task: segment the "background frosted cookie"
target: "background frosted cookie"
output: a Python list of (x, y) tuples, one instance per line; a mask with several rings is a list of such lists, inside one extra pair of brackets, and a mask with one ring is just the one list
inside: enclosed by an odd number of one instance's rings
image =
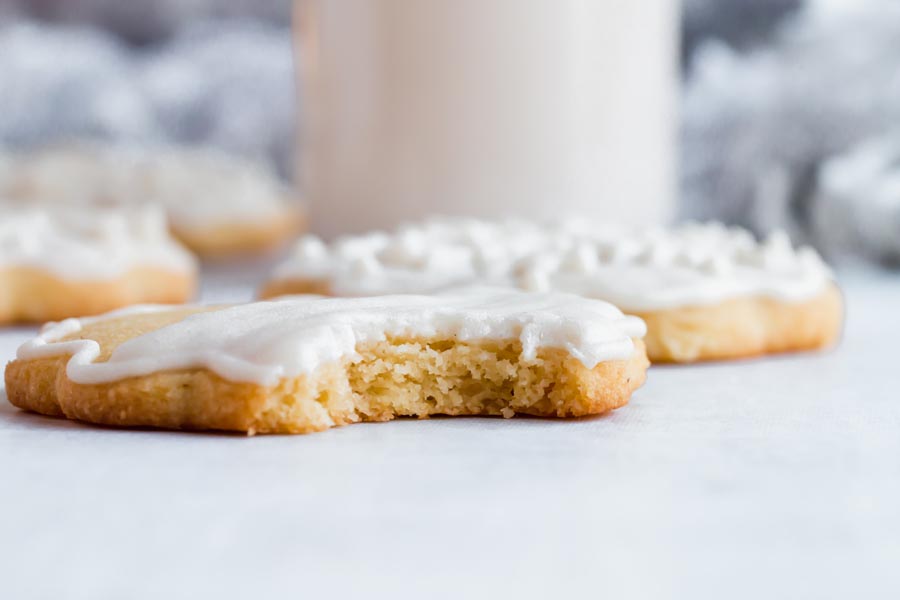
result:
[(5, 372), (7, 395), (13, 405), (36, 412), (110, 425), (232, 430), (253, 433), (305, 433), (361, 421), (386, 421), (400, 416), (427, 417), (433, 415), (531, 415), (561, 417), (600, 414), (624, 405), (644, 380), (648, 363), (641, 340), (645, 324), (605, 303), (564, 294), (528, 294), (511, 290), (480, 288), (440, 295), (339, 299), (306, 296), (227, 307), (137, 307), (95, 318), (73, 319), (46, 326), (38, 338), (23, 345)]
[(24, 205), (126, 206), (157, 204), (165, 208), (171, 229), (190, 248), (204, 255), (260, 251), (278, 247), (302, 228), (304, 220), (299, 206), (289, 189), (272, 173), (259, 164), (233, 157), (212, 149), (104, 147), (87, 143), (53, 148), (9, 158), (12, 167), (0, 174), (0, 195)]
[(264, 298), (282, 294), (312, 292), (338, 296), (356, 296), (399, 293), (427, 293), (458, 285), (479, 284), (513, 286), (516, 267), (525, 259), (567, 242), (570, 236), (565, 230), (554, 231), (529, 221), (515, 220), (493, 222), (459, 218), (441, 218), (402, 226), (390, 233), (378, 231), (356, 236), (343, 236), (328, 245), (315, 235), (303, 235), (295, 244), (290, 256), (278, 266), (260, 293)]
[(842, 326), (842, 301), (829, 269), (811, 248), (794, 249), (785, 234), (777, 233), (761, 243), (746, 231), (717, 224), (688, 224), (670, 230), (601, 226), (582, 222), (545, 225), (523, 222), (486, 222), (461, 219), (440, 219), (401, 228), (395, 232), (341, 238), (328, 245), (310, 235), (299, 240), (291, 257), (278, 267), (261, 293), (265, 297), (310, 291), (341, 296), (396, 292), (427, 292), (465, 283), (489, 283), (535, 291), (558, 290), (612, 302), (626, 312), (643, 317), (648, 322), (647, 348), (651, 360), (684, 362), (742, 357), (775, 352), (820, 348), (835, 343)]
[(14, 209), (0, 205), (0, 324), (25, 321), (40, 322), (80, 315), (92, 315), (140, 302), (179, 303), (191, 298), (195, 287), (195, 262), (192, 256), (170, 236), (162, 212), (151, 207), (129, 210)]

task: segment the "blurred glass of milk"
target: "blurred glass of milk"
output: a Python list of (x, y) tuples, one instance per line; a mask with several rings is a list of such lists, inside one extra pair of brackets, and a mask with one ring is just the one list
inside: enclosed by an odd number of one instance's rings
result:
[(667, 221), (674, 204), (678, 1), (674, 0), (295, 0), (301, 94), (300, 183), (308, 197), (313, 230), (326, 236), (386, 227), (432, 214), (550, 218), (581, 215), (606, 221), (643, 223)]

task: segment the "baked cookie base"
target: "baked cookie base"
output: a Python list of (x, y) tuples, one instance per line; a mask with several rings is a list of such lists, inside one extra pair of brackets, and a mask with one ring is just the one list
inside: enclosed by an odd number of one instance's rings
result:
[(287, 295), (313, 294), (327, 296), (339, 296), (339, 294), (334, 294), (330, 284), (327, 280), (291, 278), (293, 279), (276, 279), (268, 281), (260, 290), (258, 294), (259, 299), (265, 300)]
[(212, 258), (244, 253), (256, 254), (276, 250), (305, 229), (306, 220), (301, 211), (286, 211), (283, 215), (266, 221), (238, 222), (207, 227), (193, 227), (172, 225), (172, 234), (189, 248), (203, 257)]
[[(830, 284), (821, 294), (809, 300), (798, 302), (787, 302), (765, 297), (739, 298), (712, 305), (675, 308), (654, 311), (626, 312), (642, 318), (648, 327), (644, 340), (648, 356), (653, 363), (686, 363), (744, 358), (777, 353), (823, 349), (833, 345), (839, 340), (843, 321), (843, 300), (837, 285)], [(310, 294), (333, 295), (328, 280), (304, 279), (271, 280), (259, 293), (263, 299), (292, 294)]]
[(70, 280), (61, 278), (47, 271), (26, 267), (0, 267), (0, 324), (54, 321), (71, 317), (96, 315), (137, 303), (183, 303), (193, 296), (196, 285), (195, 276), (191, 273), (182, 273), (154, 268), (135, 268), (116, 278), (107, 280)]
[[(17, 407), (47, 415), (61, 416), (104, 425), (232, 431), (254, 433), (309, 433), (351, 423), (387, 421), (399, 417), (425, 418), (436, 415), (510, 416), (520, 414), (548, 417), (572, 417), (601, 414), (625, 405), (634, 391), (643, 384), (648, 363), (642, 342), (635, 340), (636, 351), (630, 360), (604, 362), (589, 370), (563, 350), (544, 350), (534, 360), (522, 361), (519, 341), (474, 344), (438, 339), (411, 339), (377, 342), (356, 348), (361, 360), (328, 364), (309, 375), (283, 379), (274, 387), (228, 381), (208, 369), (177, 370), (94, 385), (77, 384), (66, 377), (67, 356), (11, 361), (5, 375), (8, 400)], [(101, 362), (122, 342), (185, 317), (189, 311), (163, 314), (135, 315), (89, 324), (68, 339), (93, 339), (101, 345)]]
[(837, 286), (830, 284), (821, 294), (809, 300), (798, 302), (786, 302), (764, 297), (734, 299), (715, 305), (633, 313), (646, 321), (648, 331), (645, 340), (651, 361), (680, 363), (745, 358), (768, 354), (821, 349), (834, 345), (839, 340), (843, 321), (843, 298)]

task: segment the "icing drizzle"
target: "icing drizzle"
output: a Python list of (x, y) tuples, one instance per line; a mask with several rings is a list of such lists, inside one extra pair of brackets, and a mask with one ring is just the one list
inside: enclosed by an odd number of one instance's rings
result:
[(94, 384), (170, 370), (206, 367), (226, 379), (274, 386), (281, 378), (311, 373), (324, 364), (344, 359), (355, 360), (357, 344), (393, 338), (431, 338), (471, 341), (520, 339), (523, 359), (533, 359), (540, 348), (563, 348), (590, 369), (604, 361), (628, 359), (634, 353), (633, 339), (645, 335), (645, 324), (638, 318), (625, 316), (616, 308), (604, 302), (561, 293), (528, 294), (510, 289), (465, 288), (433, 296), (388, 296), (368, 298), (330, 298), (298, 296), (196, 312), (178, 322), (124, 342), (113, 351), (107, 362), (95, 362), (101, 347), (94, 340), (63, 340), (88, 324), (129, 314), (178, 310), (171, 307), (155, 306), (132, 307), (95, 318), (71, 319), (45, 326), (38, 337), (18, 348), (18, 359), (30, 359), (68, 354), (67, 375), (75, 383)]

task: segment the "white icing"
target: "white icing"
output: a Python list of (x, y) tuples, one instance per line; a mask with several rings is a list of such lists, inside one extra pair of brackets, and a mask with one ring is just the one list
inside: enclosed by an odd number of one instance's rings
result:
[(166, 206), (174, 225), (188, 227), (202, 227), (218, 223), (265, 222), (284, 217), (289, 210), (289, 190), (262, 164), (243, 160), (211, 150), (197, 151), (183, 151), (149, 154), (141, 166), (147, 187), (134, 192)]
[(812, 248), (794, 249), (784, 233), (776, 233), (760, 244), (749, 232), (715, 223), (683, 225), (672, 229), (623, 227), (593, 224), (583, 221), (541, 225), (520, 221), (489, 222), (467, 219), (436, 219), (405, 226), (392, 234), (378, 233), (338, 239), (328, 246), (313, 236), (302, 237), (293, 255), (274, 271), (274, 279), (325, 279), (337, 295), (366, 295), (384, 293), (426, 293), (461, 284), (486, 284), (511, 286), (533, 291), (559, 290), (605, 300), (629, 311), (648, 310), (715, 303), (736, 297), (765, 296), (788, 301), (805, 300), (821, 292), (833, 275)]
[(357, 296), (393, 293), (426, 293), (464, 284), (508, 285), (511, 275), (511, 265), (528, 256), (534, 247), (544, 244), (545, 233), (540, 228), (523, 220), (493, 223), (470, 219), (435, 219), (416, 225), (403, 225), (394, 233), (374, 232), (362, 235), (341, 237), (326, 245), (316, 237), (309, 235), (301, 237), (292, 256), (275, 270), (275, 279), (298, 277), (323, 278), (328, 280), (337, 294)]
[(146, 206), (139, 209), (102, 209), (59, 207), (52, 209), (22, 208), (0, 205), (0, 267), (28, 267), (48, 271), (64, 279), (106, 279), (116, 277), (135, 267), (155, 267), (180, 272), (192, 272), (195, 268), (194, 258), (173, 239), (169, 233), (163, 213), (158, 207)]
[(289, 192), (276, 176), (260, 164), (236, 158), (212, 149), (142, 148), (83, 144), (59, 147), (10, 159), (13, 165), (0, 175), (0, 196), (50, 204), (127, 206), (149, 204), (163, 205), (174, 227), (194, 228), (246, 222), (266, 222), (282, 217), (294, 210), (289, 203)]
[(466, 342), (514, 339), (521, 340), (523, 360), (533, 359), (540, 348), (563, 348), (590, 369), (604, 361), (629, 359), (635, 351), (632, 339), (644, 336), (645, 324), (638, 318), (624, 316), (618, 309), (604, 302), (561, 293), (530, 294), (513, 290), (478, 287), (460, 289), (435, 296), (387, 296), (368, 298), (330, 298), (299, 296), (216, 309), (190, 315), (181, 321), (124, 342), (113, 351), (107, 362), (94, 362), (101, 350), (94, 340), (59, 341), (90, 323), (130, 314), (178, 310), (171, 307), (153, 306), (132, 307), (95, 318), (71, 319), (45, 326), (38, 337), (20, 347), (16, 356), (23, 360), (70, 354), (66, 375), (76, 383), (95, 384), (163, 371), (206, 367), (228, 380), (274, 385), (282, 378), (313, 373), (319, 366), (346, 358), (355, 360), (357, 344), (399, 337), (454, 339)]

